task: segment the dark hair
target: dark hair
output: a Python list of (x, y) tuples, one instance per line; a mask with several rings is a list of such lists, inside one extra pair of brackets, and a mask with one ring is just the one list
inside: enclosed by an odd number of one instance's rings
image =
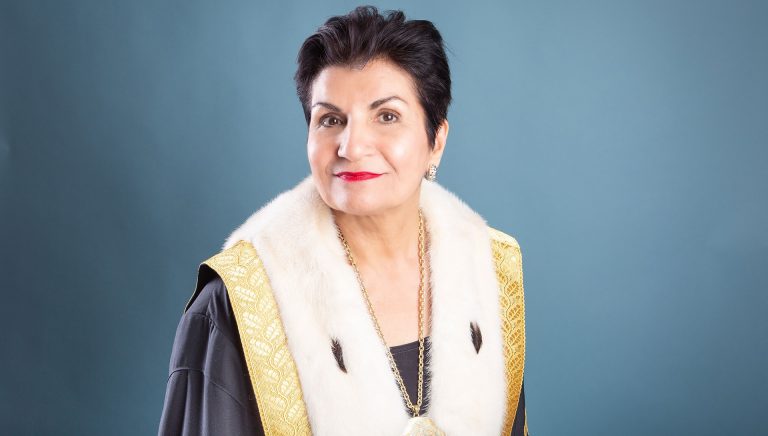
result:
[(406, 20), (403, 11), (387, 11), (385, 16), (380, 14), (377, 8), (372, 6), (360, 6), (346, 15), (331, 17), (312, 35), (305, 40), (299, 51), (297, 61), (298, 67), (294, 77), (299, 97), (308, 125), (311, 117), (310, 101), (312, 84), (317, 76), (325, 67), (338, 65), (360, 67), (377, 58), (383, 58), (392, 62), (409, 73), (413, 80), (422, 107), (426, 115), (426, 128), (430, 146), (434, 146), (436, 131), (440, 123), (447, 118), (447, 112), (451, 99), (451, 83), (449, 66), (441, 34), (429, 20)]

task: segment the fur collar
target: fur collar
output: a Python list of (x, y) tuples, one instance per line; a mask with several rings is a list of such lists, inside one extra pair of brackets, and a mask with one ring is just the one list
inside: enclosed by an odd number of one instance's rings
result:
[[(296, 363), (311, 427), (315, 435), (365, 434), (370, 435), (400, 435), (409, 417), (380, 341), (375, 331), (357, 282), (336, 233), (331, 212), (319, 195), (310, 176), (293, 188), (281, 194), (254, 214), (227, 238), (223, 248), (229, 248), (241, 239), (252, 243), (263, 262), (279, 307), (290, 350)], [(431, 383), (426, 392), (429, 396), (428, 415), (449, 435), (500, 435), (506, 404), (503, 349), (499, 313), (499, 290), (494, 270), (489, 233), (485, 221), (460, 200), (435, 182), (422, 181), (420, 200), (431, 242), (428, 254), (430, 264), (433, 305), (431, 333)], [(347, 372), (340, 371), (331, 349), (331, 338), (341, 343)], [(479, 324), (483, 340), (479, 352), (473, 345), (470, 333), (471, 322)]]

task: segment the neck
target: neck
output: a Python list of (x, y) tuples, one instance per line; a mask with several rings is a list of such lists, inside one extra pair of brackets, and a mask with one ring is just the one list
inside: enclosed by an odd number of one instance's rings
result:
[(418, 258), (418, 228), (419, 222), (418, 197), (415, 202), (381, 214), (364, 216), (347, 214), (333, 209), (334, 218), (357, 261), (366, 264), (373, 262), (386, 263), (409, 261)]

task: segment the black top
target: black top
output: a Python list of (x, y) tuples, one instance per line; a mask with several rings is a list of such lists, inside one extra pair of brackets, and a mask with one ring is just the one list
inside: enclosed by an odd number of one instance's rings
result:
[[(390, 353), (392, 354), (404, 383), (410, 399), (413, 404), (417, 403), (418, 395), (418, 379), (419, 343), (418, 340), (413, 342), (392, 347), (390, 347)], [(425, 369), (422, 382), (423, 397), (422, 404), (419, 410), (421, 415), (428, 411), (428, 398), (426, 395), (426, 388), (429, 384), (429, 371), (426, 370), (429, 362), (429, 337), (425, 338)], [(403, 404), (409, 414), (412, 413), (404, 401)], [(397, 384), (396, 380), (393, 381)]]
[[(190, 303), (178, 326), (171, 356), (165, 401), (158, 432), (159, 436), (199, 436), (228, 435), (259, 436), (264, 434), (237, 329), (236, 322), (223, 281), (209, 271), (207, 282)], [(411, 399), (414, 403), (417, 397), (418, 341), (390, 348)], [(520, 399), (513, 429), (512, 436), (522, 436), (524, 420), (524, 393), (521, 389)], [(428, 360), (429, 343), (427, 339), (425, 353)], [(428, 406), (426, 397), (421, 411), (425, 411)], [(428, 370), (424, 382), (428, 384)]]

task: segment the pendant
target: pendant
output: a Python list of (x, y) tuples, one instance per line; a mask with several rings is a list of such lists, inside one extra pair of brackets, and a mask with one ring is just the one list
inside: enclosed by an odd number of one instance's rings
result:
[(428, 417), (420, 416), (410, 418), (405, 429), (402, 434), (402, 436), (445, 436), (445, 432), (439, 429), (434, 422)]

